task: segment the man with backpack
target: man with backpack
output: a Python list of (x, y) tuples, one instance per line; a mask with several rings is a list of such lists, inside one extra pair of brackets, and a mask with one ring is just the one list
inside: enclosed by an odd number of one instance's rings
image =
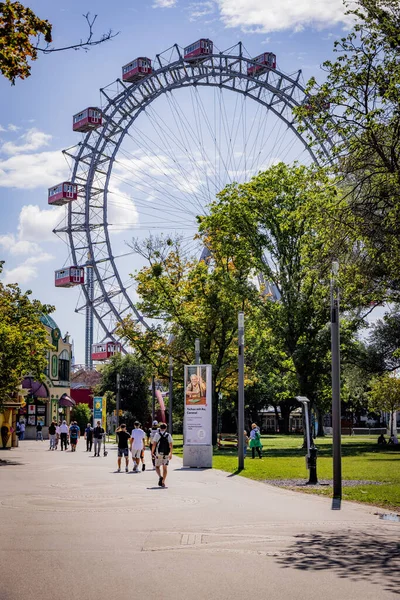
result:
[[(165, 483), (167, 475), (167, 470), (169, 462), (172, 458), (173, 444), (172, 436), (167, 431), (167, 425), (164, 423), (159, 423), (159, 431), (153, 436), (152, 451), (152, 456), (155, 460), (155, 466), (157, 474), (159, 478), (158, 485), (161, 487), (165, 488)], [(162, 476), (160, 469), (162, 466)]]
[(69, 434), (71, 446), (71, 452), (75, 452), (78, 441), (78, 439), (80, 436), (80, 429), (76, 421), (74, 421), (70, 426), (69, 430)]

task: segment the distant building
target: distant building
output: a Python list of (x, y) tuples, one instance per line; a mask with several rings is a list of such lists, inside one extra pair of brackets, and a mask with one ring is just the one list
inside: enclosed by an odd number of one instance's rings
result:
[(24, 420), (26, 424), (25, 439), (31, 439), (36, 437), (36, 427), (38, 423), (42, 424), (44, 437), (48, 435), (48, 427), (53, 420), (58, 421), (65, 418), (69, 424), (71, 408), (76, 404), (70, 395), (71, 352), (72, 348), (68, 334), (62, 337), (60, 329), (52, 318), (48, 315), (42, 315), (41, 320), (46, 330), (49, 342), (53, 345), (54, 349), (48, 352), (45, 373), (46, 379), (42, 382), (36, 381), (31, 377), (26, 377), (21, 384), (26, 394), (25, 400), (26, 404), (18, 412), (19, 421)]
[(95, 370), (89, 370), (84, 367), (78, 365), (74, 370), (71, 376), (71, 398), (78, 404), (83, 403), (88, 404), (91, 409), (93, 409), (94, 386), (100, 383), (101, 377), (101, 373)]

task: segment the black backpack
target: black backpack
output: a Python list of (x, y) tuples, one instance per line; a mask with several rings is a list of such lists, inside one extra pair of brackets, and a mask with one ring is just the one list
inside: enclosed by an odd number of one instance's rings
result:
[(170, 451), (170, 444), (168, 438), (169, 433), (162, 434), (161, 432), (159, 433), (160, 437), (157, 447), (157, 453), (160, 455), (165, 455), (163, 456), (169, 455)]

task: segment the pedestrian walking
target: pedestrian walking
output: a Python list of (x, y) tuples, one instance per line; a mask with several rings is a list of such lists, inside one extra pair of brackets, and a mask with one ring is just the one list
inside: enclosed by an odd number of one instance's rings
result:
[(91, 453), (93, 441), (93, 428), (92, 428), (90, 423), (88, 423), (86, 428), (85, 429), (84, 435), (86, 442), (86, 451)]
[(97, 420), (97, 424), (93, 431), (94, 451), (94, 456), (100, 456), (101, 446), (103, 438), (104, 432), (105, 434), (104, 428), (101, 427), (101, 422)]
[(75, 452), (78, 441), (80, 437), (80, 429), (76, 421), (73, 421), (69, 429), (69, 435), (71, 446), (71, 452)]
[[(133, 462), (133, 472), (139, 472), (139, 465), (141, 456), (141, 452), (145, 450), (145, 439), (146, 435), (144, 431), (140, 428), (140, 424), (137, 420), (134, 423), (134, 428), (131, 434), (131, 450)], [(145, 465), (144, 468), (142, 466), (142, 470), (145, 470)]]
[(49, 427), (48, 432), (49, 430), (49, 439), (50, 441), (49, 450), (55, 450), (56, 446), (56, 425), (54, 421), (53, 420)]
[(38, 422), (36, 426), (36, 441), (40, 440), (43, 441), (42, 427), (42, 423), (40, 422)]
[[(159, 478), (158, 485), (161, 487), (165, 488), (165, 484), (167, 475), (169, 461), (172, 459), (173, 445), (173, 440), (171, 435), (167, 431), (167, 425), (164, 423), (159, 423), (159, 431), (153, 436), (152, 455), (154, 458), (156, 471)], [(161, 472), (161, 466), (162, 468), (162, 475)]]
[(250, 434), (250, 447), (252, 451), (252, 459), (256, 458), (255, 457), (255, 456), (256, 451), (260, 459), (262, 459), (262, 453), (261, 455), (262, 447), (260, 431), (258, 427), (254, 422), (251, 427), (252, 427)]
[(57, 424), (56, 425), (56, 439), (55, 448), (57, 451), (60, 438), (60, 431), (61, 421)]
[(66, 451), (67, 449), (68, 439), (69, 429), (65, 419), (63, 421), (59, 429), (60, 429), (61, 450), (62, 452), (64, 448)]
[(121, 472), (121, 462), (123, 455), (125, 458), (125, 472), (129, 472), (129, 451), (128, 442), (132, 436), (126, 431), (126, 424), (121, 424), (119, 428), (116, 431), (116, 435), (118, 446), (118, 460), (117, 458), (118, 467), (117, 472)]
[(153, 441), (154, 437), (159, 430), (158, 421), (154, 419), (149, 435), (149, 448), (151, 453), (152, 459), (153, 468), (155, 468), (155, 459), (153, 458), (152, 451)]
[(249, 442), (249, 438), (246, 430), (244, 430), (244, 446), (243, 450), (244, 454), (244, 458), (246, 458), (247, 454), (247, 449)]
[(20, 423), (20, 431), (19, 440), (24, 440), (25, 431), (26, 425), (25, 427), (25, 422), (23, 419)]

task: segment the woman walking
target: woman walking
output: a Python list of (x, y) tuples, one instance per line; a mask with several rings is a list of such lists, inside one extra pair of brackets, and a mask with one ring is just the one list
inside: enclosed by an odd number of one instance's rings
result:
[(262, 455), (261, 453), (262, 447), (260, 431), (258, 427), (254, 422), (251, 427), (252, 428), (250, 434), (250, 447), (252, 451), (252, 456), (253, 460), (255, 457), (255, 453), (256, 451), (260, 459), (262, 459)]

